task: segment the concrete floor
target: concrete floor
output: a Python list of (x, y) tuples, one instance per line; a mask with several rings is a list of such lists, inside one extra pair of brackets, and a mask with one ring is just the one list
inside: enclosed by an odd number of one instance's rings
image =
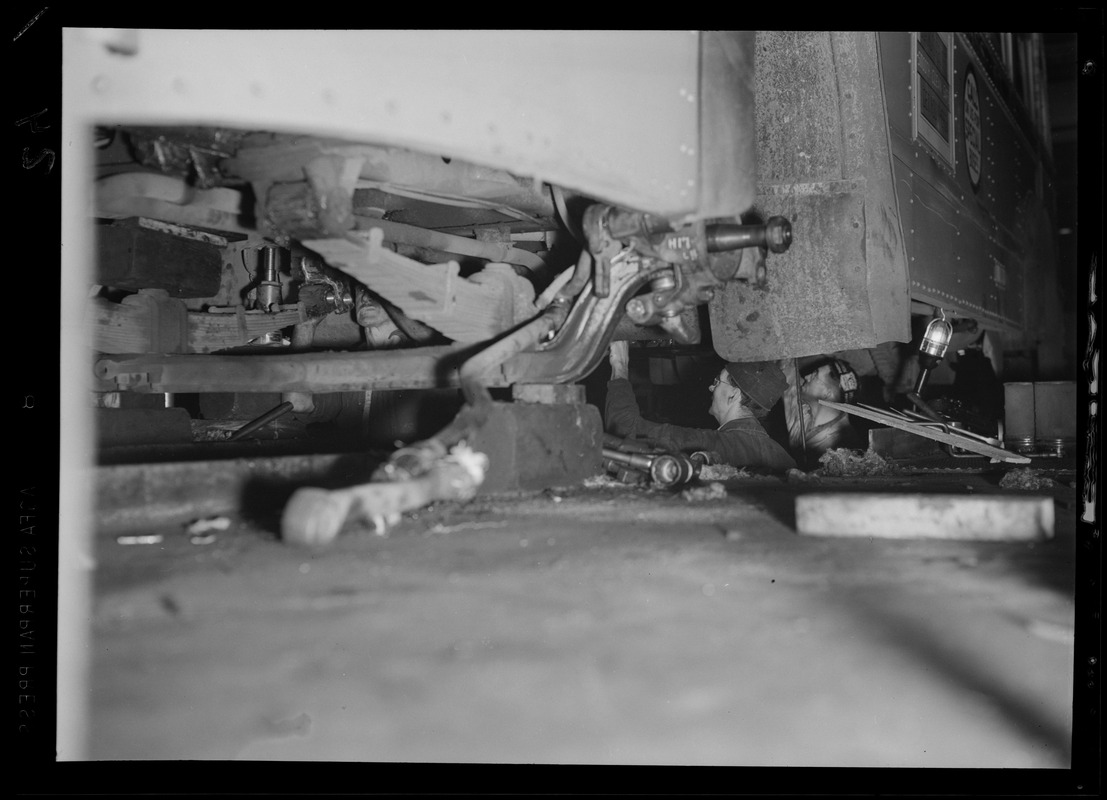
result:
[[(324, 550), (297, 550), (278, 541), (274, 522), (263, 515), (232, 514), (230, 527), (194, 541), (179, 523), (157, 523), (125, 534), (162, 534), (160, 545), (122, 545), (111, 530), (98, 534), (92, 640), (90, 757), (96, 759), (870, 767), (1069, 768), (1071, 758), (1075, 488), (1056, 487), (1056, 537), (1035, 543), (806, 537), (795, 533), (794, 497), (810, 488), (767, 477), (728, 480), (726, 498), (692, 502), (677, 493), (606, 484), (437, 505), (409, 515), (385, 537), (358, 527)], [(826, 478), (820, 488), (996, 492), (998, 476), (970, 473), (859, 480)]]

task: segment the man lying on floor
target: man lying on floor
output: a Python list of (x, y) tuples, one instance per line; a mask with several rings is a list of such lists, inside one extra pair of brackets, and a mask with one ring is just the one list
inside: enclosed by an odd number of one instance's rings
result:
[(712, 397), (709, 412), (720, 423), (717, 429), (689, 427), (653, 422), (643, 418), (629, 379), (629, 344), (625, 341), (612, 342), (609, 357), (613, 373), (607, 387), (605, 426), (607, 432), (623, 438), (640, 437), (667, 442), (683, 451), (707, 451), (717, 453), (726, 463), (739, 468), (748, 467), (783, 472), (796, 467), (796, 462), (783, 446), (769, 436), (761, 421), (780, 398), (788, 385), (784, 373), (776, 362), (727, 363), (709, 387)]

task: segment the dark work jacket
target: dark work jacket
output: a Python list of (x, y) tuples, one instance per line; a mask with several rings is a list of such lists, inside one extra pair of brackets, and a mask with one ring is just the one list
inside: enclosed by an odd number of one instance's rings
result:
[(729, 421), (716, 430), (650, 422), (642, 417), (630, 380), (620, 378), (609, 381), (607, 388), (605, 427), (608, 432), (621, 438), (642, 437), (667, 442), (684, 452), (699, 451), (712, 451), (720, 455), (726, 463), (736, 467), (750, 467), (782, 472), (796, 467), (795, 459), (777, 442), (771, 438), (757, 419), (749, 418)]

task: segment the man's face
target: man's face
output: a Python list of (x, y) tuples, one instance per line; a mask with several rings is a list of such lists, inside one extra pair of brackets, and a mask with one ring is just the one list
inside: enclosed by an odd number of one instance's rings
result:
[(712, 396), (709, 413), (719, 421), (732, 402), (733, 393), (739, 390), (730, 383), (729, 375), (724, 367), (709, 386)]
[(824, 399), (836, 402), (842, 400), (842, 391), (838, 377), (831, 364), (827, 364), (803, 378), (803, 394), (809, 398)]

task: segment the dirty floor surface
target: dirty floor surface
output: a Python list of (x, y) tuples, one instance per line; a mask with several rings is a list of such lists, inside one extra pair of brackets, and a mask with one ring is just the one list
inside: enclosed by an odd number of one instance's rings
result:
[[(98, 534), (93, 631), (91, 759), (569, 764), (1069, 768), (1072, 720), (1074, 515), (1071, 488), (1057, 490), (1057, 537), (1037, 543), (806, 537), (795, 533), (794, 486), (773, 478), (729, 480), (725, 497), (690, 502), (678, 493), (606, 484), (439, 505), (408, 515), (385, 536), (353, 527), (327, 549), (297, 549), (278, 542), (275, 525), (232, 516), (230, 527), (193, 537), (179, 524), (142, 531), (163, 536), (161, 544), (123, 545), (111, 531)], [(1000, 491), (987, 476), (903, 478), (907, 490)]]

